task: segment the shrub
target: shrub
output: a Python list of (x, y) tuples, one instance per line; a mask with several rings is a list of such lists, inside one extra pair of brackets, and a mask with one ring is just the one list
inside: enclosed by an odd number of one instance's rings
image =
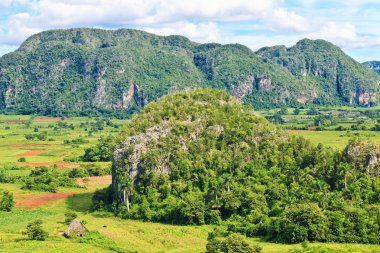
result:
[(65, 215), (65, 224), (69, 225), (73, 220), (77, 218), (78, 215), (73, 211), (71, 210), (67, 210), (69, 211), (66, 211), (64, 215)]
[(88, 162), (109, 161), (111, 161), (114, 147), (114, 142), (115, 138), (112, 136), (107, 136), (105, 137), (103, 136), (99, 139), (97, 144), (85, 150), (85, 154), (83, 155), (82, 160)]
[(257, 245), (252, 245), (248, 242), (246, 237), (244, 235), (237, 233), (232, 233), (227, 236), (223, 238), (224, 234), (217, 229), (215, 229), (214, 232), (209, 233), (207, 241), (208, 241), (206, 247), (208, 253), (217, 253), (221, 252), (230, 253), (260, 253), (263, 249)]
[(52, 169), (47, 167), (37, 167), (36, 169), (32, 170), (29, 176), (24, 180), (24, 184), (21, 189), (36, 190), (46, 191), (53, 192), (57, 192), (57, 187), (61, 186), (64, 187), (66, 186), (71, 187), (76, 187), (77, 185), (73, 179), (68, 177), (68, 175), (59, 173), (56, 169)]
[(28, 237), (28, 238), (32, 240), (45, 241), (48, 236), (48, 232), (42, 229), (42, 220), (37, 220), (33, 222), (32, 222), (27, 225), (25, 233)]
[(26, 158), (24, 157), (22, 157), (18, 159), (18, 162), (26, 162)]
[(0, 211), (5, 211), (9, 212), (14, 206), (13, 194), (7, 191), (4, 191), (2, 195), (2, 197), (0, 201)]

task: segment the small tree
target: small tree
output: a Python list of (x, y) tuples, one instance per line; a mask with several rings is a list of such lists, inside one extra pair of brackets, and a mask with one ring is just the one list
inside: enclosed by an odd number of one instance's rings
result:
[(71, 210), (67, 210), (69, 211), (66, 211), (64, 215), (65, 215), (65, 224), (67, 224), (67, 225), (71, 223), (73, 220), (77, 218), (77, 214), (73, 211)]
[(36, 220), (36, 221), (29, 223), (26, 228), (25, 234), (32, 240), (45, 241), (48, 236), (48, 232), (42, 229), (42, 220)]
[(18, 159), (18, 162), (26, 162), (26, 158), (24, 157), (22, 157)]
[(123, 192), (123, 202), (126, 206), (127, 208), (128, 213), (130, 209), (130, 202), (129, 200), (130, 196), (133, 192), (133, 182), (131, 178), (128, 174), (125, 174), (120, 177), (120, 188)]
[(5, 211), (9, 212), (14, 206), (13, 194), (7, 191), (6, 190), (3, 194), (2, 199), (0, 201), (0, 211)]
[(250, 245), (246, 239), (246, 237), (240, 234), (236, 233), (233, 233), (226, 237), (226, 238), (224, 242), (223, 243), (223, 247), (222, 252), (231, 253), (260, 253), (262, 249), (259, 246), (255, 245), (254, 246)]

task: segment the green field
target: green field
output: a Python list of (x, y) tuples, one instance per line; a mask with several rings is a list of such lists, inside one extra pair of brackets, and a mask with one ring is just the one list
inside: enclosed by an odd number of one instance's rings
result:
[[(127, 252), (131, 251), (144, 252), (205, 252), (208, 232), (212, 231), (213, 226), (179, 226), (131, 220), (124, 220), (114, 217), (110, 213), (90, 212), (91, 200), (94, 191), (107, 186), (108, 182), (101, 182), (84, 188), (60, 188), (58, 192), (72, 192), (77, 194), (71, 197), (46, 203), (33, 209), (15, 208), (10, 212), (0, 212), (0, 252)], [(121, 120), (110, 120), (107, 125), (108, 120), (82, 117), (63, 119), (53, 119), (14, 115), (0, 115), (0, 166), (21, 165), (30, 165), (44, 163), (48, 165), (58, 163), (57, 169), (62, 172), (70, 167), (83, 164), (77, 158), (83, 154), (84, 149), (94, 144), (101, 135), (116, 134), (120, 131)], [(349, 139), (357, 135), (380, 144), (380, 132), (374, 131), (315, 131), (289, 130), (290, 134), (301, 135), (316, 143), (320, 142), (328, 146), (343, 148)], [(67, 226), (63, 222), (65, 218), (64, 214), (68, 209), (77, 212), (79, 219), (86, 222), (86, 227), (92, 232), (97, 231), (102, 235), (101, 239), (82, 242), (76, 239), (66, 239), (62, 234)], [(366, 252), (371, 253), (380, 252), (380, 245), (374, 245), (318, 243), (309, 243), (308, 247), (327, 250), (323, 252)], [(29, 222), (41, 218), (44, 222), (43, 226), (49, 233), (49, 240), (41, 242), (28, 240), (22, 233)], [(21, 184), (10, 184), (0, 183), (0, 193), (7, 190), (13, 192), (16, 202), (43, 196), (47, 192), (21, 190)], [(251, 243), (258, 244), (263, 248), (263, 252), (288, 252), (295, 249), (302, 249), (302, 244), (291, 245), (266, 242), (261, 238), (249, 238)], [(4, 171), (10, 175), (28, 175), (32, 168), (28, 167), (19, 170), (15, 169)], [(24, 136), (30, 134), (35, 135), (46, 132), (46, 140), (27, 140)], [(86, 142), (82, 144), (65, 144), (64, 140), (74, 140), (82, 137)], [(39, 151), (38, 155), (28, 156), (21, 155), (31, 151)], [(17, 160), (24, 156), (26, 161), (21, 163)], [(103, 166), (109, 166), (109, 163), (99, 163)], [(306, 117), (303, 112), (298, 118)], [(63, 163), (65, 167), (60, 167)]]
[[(79, 243), (61, 236), (67, 225), (63, 224), (64, 218), (64, 213), (68, 208), (78, 212), (80, 221), (85, 219), (87, 228), (91, 231), (98, 231), (109, 240), (109, 244), (114, 245), (126, 250), (141, 252), (205, 252), (207, 233), (212, 230), (212, 226), (178, 226), (121, 219), (102, 213), (88, 213), (91, 201), (91, 192), (96, 188), (89, 188), (78, 191), (77, 195), (64, 200), (60, 200), (44, 205), (37, 209), (29, 210), (15, 209), (9, 213), (0, 213), (0, 252), (115, 252), (108, 248), (108, 244), (94, 242), (88, 243)], [(49, 240), (42, 242), (27, 240), (23, 233), (28, 222), (34, 219), (43, 219), (44, 227), (49, 233)], [(311, 243), (308, 247), (314, 247), (341, 250), (345, 252), (379, 252), (380, 246), (370, 245), (351, 244)], [(258, 238), (251, 238), (251, 243), (257, 243), (263, 248), (263, 252), (287, 252), (293, 249), (301, 249), (303, 245), (289, 245), (264, 242)], [(13, 190), (15, 195), (30, 194), (17, 189), (17, 185), (2, 184), (0, 190)], [(69, 191), (74, 189), (64, 189)]]

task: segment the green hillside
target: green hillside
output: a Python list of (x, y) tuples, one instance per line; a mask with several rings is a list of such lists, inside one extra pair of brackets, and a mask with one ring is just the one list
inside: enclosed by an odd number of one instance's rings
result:
[(210, 224), (221, 225), (233, 232), (239, 232), (249, 236), (262, 236), (270, 240), (292, 243), (304, 241), (380, 243), (378, 235), (380, 231), (380, 190), (379, 167), (380, 149), (377, 145), (353, 139), (343, 150), (327, 148), (320, 144), (314, 144), (301, 137), (290, 137), (286, 134), (223, 91), (208, 89), (200, 89), (163, 97), (148, 105), (128, 122), (119, 137), (113, 164), (113, 191), (117, 196), (118, 208), (111, 204), (112, 193), (108, 191), (98, 192), (95, 199), (98, 206), (108, 203), (111, 210), (121, 217), (176, 224)]
[(374, 73), (365, 68), (359, 63), (345, 54), (341, 49), (329, 42), (322, 40), (313, 40), (305, 39), (298, 42), (295, 46), (288, 48), (281, 46), (260, 49), (257, 53), (262, 60), (271, 63), (275, 63), (290, 71), (292, 75), (305, 84), (314, 88), (313, 92), (304, 96), (299, 98), (300, 103), (312, 100), (317, 103), (323, 104), (334, 105), (340, 102), (347, 104), (356, 104), (364, 106), (371, 106), (376, 104), (378, 87), (380, 83), (379, 77)]
[[(299, 106), (305, 103), (330, 104), (351, 104), (371, 105), (376, 103), (377, 84), (379, 77), (347, 56), (339, 49), (327, 42), (303, 40), (289, 50), (283, 47), (262, 49), (257, 54), (246, 47), (241, 45), (200, 44), (192, 42), (181, 36), (159, 36), (136, 30), (126, 29), (114, 30), (84, 29), (46, 31), (31, 37), (22, 44), (19, 49), (0, 58), (0, 110), (26, 114), (35, 113), (49, 115), (85, 115), (97, 113), (112, 113), (123, 116), (132, 112), (166, 94), (197, 87), (216, 87), (224, 89), (242, 101), (256, 108), (266, 108), (284, 106)], [(303, 69), (308, 73), (304, 78)]]

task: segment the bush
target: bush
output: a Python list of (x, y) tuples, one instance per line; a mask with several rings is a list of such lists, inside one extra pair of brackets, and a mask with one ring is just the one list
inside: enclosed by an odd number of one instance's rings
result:
[(33, 222), (32, 222), (27, 225), (25, 234), (32, 240), (45, 241), (48, 236), (48, 232), (42, 229), (42, 220), (37, 220)]
[(24, 157), (22, 157), (18, 159), (18, 162), (26, 162), (26, 158)]
[(2, 195), (2, 197), (0, 201), (0, 211), (5, 211), (9, 212), (14, 206), (13, 194), (7, 191), (4, 191)]
[(56, 169), (52, 169), (47, 167), (37, 167), (36, 169), (32, 170), (28, 178), (24, 179), (24, 184), (21, 189), (36, 190), (46, 191), (53, 192), (57, 192), (57, 187), (74, 187), (78, 186), (73, 179), (68, 177), (68, 175), (62, 174), (56, 171)]
[(227, 237), (222, 245), (223, 247), (223, 252), (232, 253), (260, 253), (262, 249), (258, 246), (257, 245), (253, 246), (249, 244), (245, 236), (242, 235), (237, 233), (233, 233), (228, 236)]
[(114, 142), (115, 138), (112, 136), (107, 136), (105, 137), (103, 136), (99, 139), (97, 144), (85, 150), (85, 154), (83, 155), (82, 160), (88, 162), (109, 161), (111, 161), (114, 147)]
[(69, 210), (67, 211), (66, 211), (64, 215), (65, 215), (65, 224), (69, 225), (72, 221), (78, 217), (78, 216), (74, 211), (70, 210)]
[(88, 176), (88, 173), (86, 169), (82, 168), (74, 168), (71, 170), (70, 171), (68, 175), (71, 178), (83, 178)]
[(221, 252), (230, 253), (260, 253), (263, 249), (257, 245), (252, 245), (248, 242), (246, 237), (244, 235), (237, 233), (232, 233), (225, 237), (222, 237), (226, 235), (222, 233), (217, 228), (213, 232), (209, 233), (207, 241), (208, 241), (206, 247), (207, 253), (217, 253)]

